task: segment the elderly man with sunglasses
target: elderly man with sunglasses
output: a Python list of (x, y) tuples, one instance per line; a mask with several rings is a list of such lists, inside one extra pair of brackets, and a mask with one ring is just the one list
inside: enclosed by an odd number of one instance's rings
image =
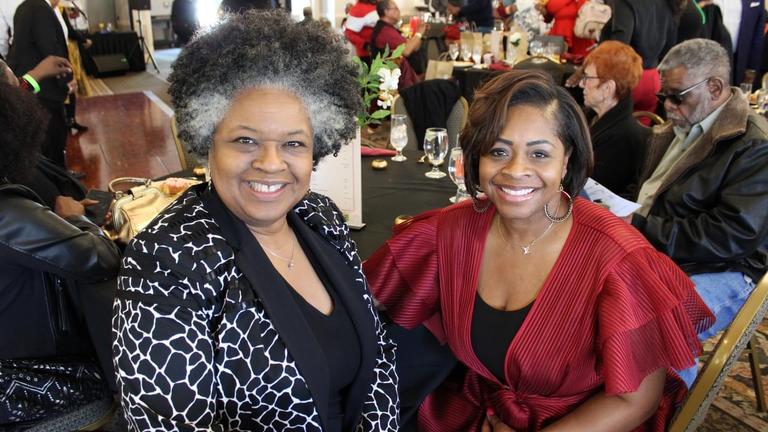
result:
[(662, 87), (659, 99), (663, 102), (669, 122), (653, 129), (638, 199), (641, 206), (631, 219), (632, 224), (645, 235), (656, 248), (668, 255), (690, 275), (700, 295), (717, 317), (716, 324), (698, 337), (703, 340), (728, 326), (760, 278), (765, 274), (768, 260), (768, 122), (753, 111), (740, 90), (729, 86), (731, 73), (728, 54), (717, 42), (701, 39), (692, 39), (673, 47), (659, 65)]

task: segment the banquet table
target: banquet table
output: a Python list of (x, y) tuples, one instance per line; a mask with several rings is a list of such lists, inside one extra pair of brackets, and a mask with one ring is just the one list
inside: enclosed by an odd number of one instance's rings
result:
[[(391, 236), (394, 220), (397, 216), (408, 215), (412, 216), (428, 210), (447, 206), (451, 204), (448, 199), (456, 193), (456, 187), (448, 176), (441, 179), (431, 179), (423, 176), (432, 166), (417, 162), (423, 153), (406, 148), (404, 155), (409, 159), (403, 162), (395, 162), (386, 157), (377, 157), (387, 160), (389, 166), (383, 170), (375, 170), (371, 168), (371, 163), (376, 157), (362, 157), (362, 218), (366, 226), (361, 230), (352, 232), (352, 238), (357, 244), (361, 258), (365, 259)], [(446, 162), (440, 168), (444, 173), (446, 170)]]

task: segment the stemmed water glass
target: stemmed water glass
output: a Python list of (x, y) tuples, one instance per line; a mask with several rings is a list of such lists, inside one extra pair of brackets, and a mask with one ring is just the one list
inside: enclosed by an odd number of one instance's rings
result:
[(449, 47), (449, 54), (452, 60), (456, 61), (459, 55), (459, 47), (457, 43), (454, 42), (449, 44), (448, 49)]
[(469, 62), (472, 58), (472, 51), (467, 47), (462, 45), (461, 50), (461, 54), (462, 58), (465, 62)]
[(432, 170), (426, 173), (425, 176), (430, 178), (437, 179), (444, 178), (446, 174), (440, 171), (438, 167), (443, 161), (447, 154), (448, 150), (448, 139), (447, 130), (444, 128), (428, 128), (425, 133), (424, 144), (424, 151), (430, 164), (432, 165)]
[(544, 46), (541, 40), (532, 40), (529, 45), (530, 54), (534, 57), (532, 61), (535, 63), (542, 63), (546, 61), (543, 57), (544, 55)]
[(391, 158), (393, 161), (402, 162), (408, 159), (401, 153), (403, 149), (407, 144), (408, 141), (406, 119), (406, 115), (402, 114), (393, 114), (391, 118), (390, 143), (397, 152), (396, 155)]
[(456, 195), (448, 199), (453, 203), (458, 202), (468, 198), (466, 187), (464, 181), (463, 152), (461, 148), (456, 146), (451, 149), (449, 154), (448, 165), (448, 174), (450, 178), (457, 186), (457, 190)]

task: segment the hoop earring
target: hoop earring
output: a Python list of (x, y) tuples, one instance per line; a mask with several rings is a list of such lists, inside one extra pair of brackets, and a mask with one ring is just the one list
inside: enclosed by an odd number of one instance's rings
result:
[(479, 207), (478, 204), (479, 200), (478, 200), (474, 197), (472, 197), (472, 204), (474, 211), (481, 214), (487, 211), (491, 204), (490, 200), (486, 200), (486, 204), (485, 207)]
[(566, 192), (561, 184), (559, 188), (559, 192), (564, 195), (565, 195), (569, 202), (568, 209), (565, 215), (561, 217), (558, 217), (551, 215), (548, 209), (548, 203), (544, 205), (544, 211), (545, 215), (550, 222), (555, 223), (560, 223), (565, 221), (571, 216), (573, 208), (573, 200), (571, 196)]

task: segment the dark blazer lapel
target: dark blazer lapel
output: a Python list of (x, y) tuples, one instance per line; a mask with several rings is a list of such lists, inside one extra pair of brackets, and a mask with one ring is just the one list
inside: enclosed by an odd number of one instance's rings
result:
[[(327, 423), (329, 373), (326, 364), (316, 359), (323, 357), (322, 350), (312, 331), (304, 319), (297, 319), (300, 310), (286, 284), (272, 265), (261, 247), (243, 222), (231, 214), (213, 191), (209, 189), (203, 197), (206, 207), (222, 229), (222, 234), (234, 248), (236, 267), (240, 269), (263, 304), (282, 341), (289, 351), (308, 386), (324, 427)], [(294, 228), (303, 226), (299, 219), (294, 219), (292, 224)], [(289, 221), (293, 214), (289, 212)]]
[(354, 425), (359, 416), (361, 409), (374, 378), (374, 369), (377, 351), (377, 337), (372, 316), (355, 281), (361, 276), (352, 270), (339, 251), (324, 238), (305, 224), (297, 214), (291, 213), (288, 217), (291, 224), (312, 251), (317, 261), (322, 267), (334, 287), (336, 292), (345, 306), (358, 335), (361, 348), (361, 362), (358, 374), (350, 387), (344, 412), (344, 430), (352, 430)]

